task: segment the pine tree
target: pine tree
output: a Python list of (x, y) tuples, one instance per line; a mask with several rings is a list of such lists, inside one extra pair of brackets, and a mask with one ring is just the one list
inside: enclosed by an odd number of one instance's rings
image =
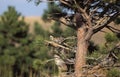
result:
[[(50, 7), (52, 8), (47, 10), (49, 11), (45, 11), (50, 17), (48, 18), (60, 22), (67, 26), (72, 28), (75, 29), (75, 30), (77, 34), (77, 49), (75, 61), (75, 76), (78, 77), (82, 76), (83, 67), (82, 69), (82, 67), (86, 65), (86, 58), (88, 50), (89, 42), (89, 41), (94, 34), (100, 31), (104, 28), (107, 27), (109, 30), (108, 25), (109, 23), (113, 21), (117, 18), (119, 17), (120, 13), (120, 0), (109, 0), (111, 1), (105, 0), (56, 0), (47, 0), (51, 6)], [(40, 0), (41, 3), (43, 1), (41, 0)], [(38, 0), (38, 2), (39, 4), (39, 0)]]
[(29, 54), (30, 54), (32, 49), (30, 49), (31, 44), (32, 40), (32, 35), (31, 37), (29, 33), (28, 35), (28, 23), (27, 25), (24, 21), (24, 17), (21, 17), (21, 14), (16, 11), (14, 7), (9, 6), (7, 11), (4, 12), (0, 17), (0, 41), (1, 39), (0, 44), (0, 71), (3, 71), (0, 74), (1, 77), (9, 77), (24, 76), (28, 76), (29, 67), (31, 66), (32, 58)]

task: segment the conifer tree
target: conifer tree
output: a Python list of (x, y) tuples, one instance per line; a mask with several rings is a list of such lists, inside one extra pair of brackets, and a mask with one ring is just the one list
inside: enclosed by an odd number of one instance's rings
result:
[[(49, 20), (50, 19), (61, 22), (63, 24), (74, 29), (75, 29), (77, 36), (77, 50), (75, 60), (75, 77), (80, 77), (82, 76), (83, 68), (86, 64), (86, 58), (88, 50), (89, 42), (89, 41), (94, 34), (100, 31), (104, 28), (107, 27), (109, 29), (113, 28), (109, 26), (108, 25), (117, 18), (119, 17), (120, 13), (120, 0), (109, 0), (111, 1), (105, 0), (46, 0), (46, 1), (50, 2), (49, 5), (50, 6), (48, 10), (45, 10), (45, 14), (49, 13), (48, 14), (48, 16), (46, 14), (45, 17), (47, 17), (49, 16)], [(36, 3), (42, 2), (42, 0), (35, 0), (38, 2)]]
[(32, 38), (28, 32), (28, 23), (27, 25), (24, 21), (24, 18), (20, 16), (22, 15), (16, 11), (14, 7), (10, 6), (9, 6), (7, 11), (4, 12), (0, 17), (0, 41), (1, 39), (0, 44), (0, 71), (2, 71), (0, 75), (2, 77), (9, 77), (24, 76), (28, 76), (28, 72), (29, 68), (31, 65), (32, 59), (31, 59), (32, 57), (28, 54), (30, 54), (32, 49), (30, 48), (32, 40)]

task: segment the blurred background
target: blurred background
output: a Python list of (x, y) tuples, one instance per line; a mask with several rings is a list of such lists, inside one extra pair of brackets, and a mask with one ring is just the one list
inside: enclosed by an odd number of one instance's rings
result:
[[(33, 2), (29, 2), (26, 0), (0, 0), (0, 77), (46, 77), (57, 73), (55, 69), (54, 72), (49, 72), (57, 67), (54, 64), (54, 62), (47, 63), (47, 66), (46, 63), (44, 65), (44, 61), (45, 61), (52, 58), (47, 46), (44, 44), (44, 40), (49, 38), (50, 32), (49, 34), (49, 29), (51, 29), (50, 25), (48, 25), (48, 23), (45, 24), (41, 17), (44, 11), (44, 10), (47, 6), (47, 4), (46, 3), (42, 3), (39, 5), (37, 5)], [(46, 26), (48, 27), (46, 30)], [(48, 53), (49, 51), (49, 55)], [(53, 67), (54, 65), (54, 68)]]

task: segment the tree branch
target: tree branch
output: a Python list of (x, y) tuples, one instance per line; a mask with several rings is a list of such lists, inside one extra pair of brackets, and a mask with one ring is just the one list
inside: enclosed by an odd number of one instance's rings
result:
[(102, 23), (110, 19), (108, 18), (110, 17), (104, 17), (100, 19), (99, 19), (98, 23), (96, 20), (97, 24), (94, 26), (97, 27)]
[(94, 8), (91, 12), (90, 10), (89, 16), (92, 16), (98, 8), (97, 6), (96, 8)]
[(104, 12), (100, 12), (102, 13), (98, 16), (102, 17), (103, 17), (103, 16), (107, 11), (108, 13), (109, 8), (113, 5), (109, 3), (107, 6), (104, 6), (103, 11)]
[(76, 26), (74, 24), (70, 25), (63, 21), (59, 19), (55, 18), (49, 18), (56, 21), (58, 21), (66, 26), (76, 30)]
[[(93, 67), (89, 68), (88, 73), (91, 74), (95, 73), (97, 69), (98, 70), (99, 69), (108, 67), (120, 67), (120, 65), (113, 65), (111, 66), (111, 64), (110, 62), (113, 60), (109, 58), (111, 58), (110, 54), (111, 56), (112, 51), (113, 53), (115, 49), (120, 48), (120, 42), (118, 43), (110, 50), (108, 55), (101, 61), (102, 62)], [(114, 57), (115, 59), (115, 56), (112, 55), (112, 57)], [(108, 64), (109, 64), (110, 64), (109, 66)]]
[(65, 50), (69, 50), (70, 52), (71, 49), (67, 47), (61, 45), (52, 41), (49, 41), (45, 40), (45, 42), (55, 47), (59, 47), (65, 49)]
[(69, 3), (64, 0), (59, 0), (61, 3), (71, 8), (73, 8)]
[(107, 25), (106, 28), (110, 30), (114, 33), (120, 33), (120, 30), (111, 26)]
[[(100, 25), (93, 26), (93, 32), (96, 33), (105, 27), (117, 17), (120, 15), (120, 12), (115, 13), (113, 16), (112, 16), (108, 18), (109, 19), (103, 22), (97, 23), (100, 24)], [(102, 24), (101, 25), (101, 23), (102, 23)]]
[(89, 29), (86, 35), (85, 40), (90, 40), (91, 36), (92, 38), (93, 32), (93, 28), (89, 28)]
[(83, 18), (87, 21), (87, 25), (90, 27), (92, 27), (91, 19), (87, 13), (86, 13), (84, 9), (80, 7), (78, 3), (77, 4), (76, 0), (74, 0), (75, 5), (76, 5), (80, 12), (81, 13), (82, 13)]

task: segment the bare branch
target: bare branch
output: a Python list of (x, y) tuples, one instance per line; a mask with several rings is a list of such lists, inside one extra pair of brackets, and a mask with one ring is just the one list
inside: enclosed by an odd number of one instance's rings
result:
[(74, 0), (74, 2), (77, 7), (81, 13), (84, 13), (85, 12), (84, 9), (82, 9), (76, 1), (77, 0)]
[(88, 11), (87, 10), (90, 6), (90, 2), (91, 4), (92, 0), (87, 0), (86, 2), (86, 0), (83, 2), (85, 7), (84, 10), (84, 11)]
[(102, 23), (103, 23), (108, 20), (109, 20), (109, 17), (105, 17), (101, 18), (98, 22), (96, 20), (97, 24), (94, 26), (97, 27)]
[(54, 59), (50, 59), (46, 60), (42, 63), (45, 64), (51, 61), (54, 61)]
[(89, 16), (92, 16), (98, 8), (97, 6), (96, 8), (92, 10), (89, 14)]
[(72, 50), (70, 48), (66, 47), (52, 41), (49, 41), (45, 40), (45, 42), (55, 47), (59, 47), (64, 49), (67, 50)]
[(64, 0), (58, 0), (65, 5), (66, 5), (71, 8), (74, 8), (70, 5), (72, 4), (70, 4)]
[(120, 47), (120, 42), (119, 42), (108, 52), (112, 52), (116, 49), (119, 49)]
[(87, 3), (91, 0), (87, 0), (87, 2), (86, 0), (84, 4), (86, 4), (84, 5), (89, 4)]
[(68, 37), (64, 39), (64, 41), (70, 39), (76, 39), (78, 37), (72, 36), (70, 37)]
[[(120, 65), (112, 65), (112, 63), (110, 63), (114, 60), (110, 58), (112, 57), (116, 58), (116, 56), (114, 55), (111, 56), (111, 54), (115, 49), (120, 48), (120, 42), (116, 44), (109, 52), (109, 53), (100, 63), (93, 67), (90, 67), (88, 71), (89, 74), (93, 74), (97, 71), (96, 70), (103, 68), (112, 67), (120, 67)], [(110, 64), (110, 65), (109, 66), (109, 64)]]
[(38, 0), (41, 2), (53, 2), (58, 1), (60, 0)]
[(117, 17), (120, 15), (120, 12), (115, 13), (113, 16), (110, 17), (106, 20), (105, 21), (100, 23), (100, 25), (93, 26), (93, 32), (96, 33), (105, 27)]
[(114, 33), (120, 33), (120, 30), (111, 26), (107, 25), (106, 28), (110, 30)]
[(87, 24), (90, 28), (92, 26), (91, 19), (87, 13), (86, 13), (84, 9), (80, 7), (78, 3), (77, 4), (76, 0), (74, 0), (75, 5), (76, 5), (80, 12), (81, 14), (82, 12), (82, 15), (87, 22)]

